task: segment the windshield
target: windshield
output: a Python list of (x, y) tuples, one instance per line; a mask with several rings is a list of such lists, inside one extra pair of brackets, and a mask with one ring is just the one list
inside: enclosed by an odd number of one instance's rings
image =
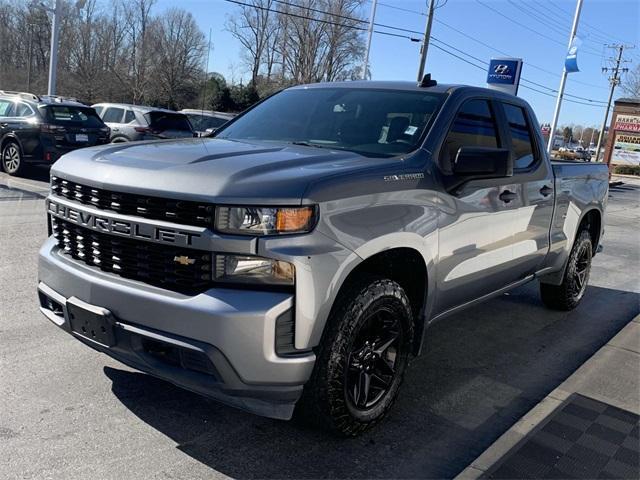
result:
[(232, 140), (258, 140), (302, 144), (326, 148), (348, 150), (368, 156), (385, 157), (400, 155), (414, 150), (418, 147), (423, 133), (442, 102), (444, 95), (414, 91), (333, 88), (288, 89), (269, 98), (221, 130), (217, 137)]
[(216, 117), (205, 115), (188, 113), (187, 115), (194, 129), (198, 131), (204, 131), (210, 128), (218, 128), (227, 122), (229, 120)]
[(47, 121), (52, 124), (60, 125), (79, 126), (89, 128), (103, 128), (105, 125), (92, 107), (66, 106), (56, 105), (58, 106), (52, 106), (40, 107), (44, 111), (44, 115)]
[(165, 131), (169, 130), (178, 131), (192, 131), (192, 128), (186, 115), (178, 113), (174, 113), (157, 111), (152, 111), (144, 115), (152, 129), (159, 131)]

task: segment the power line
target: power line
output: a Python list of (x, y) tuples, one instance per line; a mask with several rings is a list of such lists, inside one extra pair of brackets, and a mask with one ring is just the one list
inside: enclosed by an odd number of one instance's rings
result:
[[(267, 7), (245, 3), (237, 0), (224, 0), (228, 2), (247, 7), (254, 8), (279, 14), (308, 20), (331, 25), (338, 26), (349, 29), (353, 29), (361, 31), (366, 31), (367, 29), (362, 27), (358, 27), (353, 25), (348, 25), (323, 19), (315, 18), (275, 9), (271, 9)], [(412, 41), (420, 41), (418, 39), (404, 35), (396, 34), (389, 32), (374, 30), (375, 33), (393, 37), (408, 39)], [(293, 4), (288, 4), (291, 6), (297, 6)], [(325, 11), (329, 16), (331, 14)]]
[[(596, 33), (592, 36), (597, 36), (603, 39), (605, 43), (609, 43), (613, 40), (621, 41), (620, 39), (616, 39), (616, 37), (611, 36), (610, 33), (604, 31), (584, 21), (580, 22), (586, 27), (590, 28), (595, 31), (600, 33)], [(548, 3), (558, 11), (562, 13), (571, 15), (571, 12), (561, 7), (551, 0), (548, 0)]]
[(554, 32), (564, 36), (568, 34), (568, 29), (564, 28), (563, 26), (556, 22), (555, 23), (551, 22), (549, 18), (542, 17), (542, 20), (540, 20), (540, 16), (538, 12), (534, 10), (529, 9), (526, 2), (521, 2), (517, 4), (512, 0), (508, 0), (506, 1), (517, 9), (523, 9), (523, 12), (527, 14), (534, 20), (543, 25)]
[[(559, 28), (564, 36), (570, 31), (570, 22), (568, 25), (560, 22), (559, 20), (568, 20), (567, 15), (572, 15), (572, 13), (568, 11), (562, 11), (562, 16), (555, 18), (550, 17), (548, 9), (541, 8), (539, 4), (530, 2), (526, 3), (523, 2), (518, 6), (525, 7), (527, 11), (535, 16), (539, 19), (542, 18), (542, 23), (547, 24), (547, 22), (552, 23), (554, 27)], [(606, 38), (598, 40), (595, 35), (586, 31), (586, 25), (583, 20), (580, 25), (580, 39), (585, 43), (592, 43), (593, 45), (594, 52), (599, 54), (596, 48), (601, 48), (604, 43), (608, 43), (610, 40)], [(512, 0), (508, 0), (509, 2), (513, 4)]]
[[(441, 24), (446, 27), (471, 40), (489, 49), (506, 56), (512, 57), (513, 55), (509, 53), (499, 49), (480, 40), (454, 27), (443, 21), (436, 18), (434, 21)], [(527, 66), (543, 72), (556, 77), (560, 77), (560, 75), (530, 62), (526, 62)], [(577, 80), (572, 81), (586, 86), (597, 88), (606, 89), (608, 88), (600, 85), (592, 84), (585, 82)]]
[[(485, 46), (485, 47), (503, 55), (509, 56), (513, 56), (513, 55), (497, 48), (482, 41), (435, 17), (434, 21), (481, 45)], [(427, 16), (422, 12), (380, 2), (378, 2), (378, 5), (392, 9), (409, 13), (413, 13), (424, 16)], [(545, 73), (556, 77), (560, 77), (560, 75), (550, 71), (533, 63), (527, 62), (526, 65)], [(595, 88), (608, 89), (605, 86), (592, 84), (590, 83), (572, 79), (572, 82)], [(562, 44), (559, 41), (555, 43)], [(595, 55), (597, 54), (593, 53), (591, 54)]]
[[(480, 0), (474, 0), (479, 4), (492, 11), (504, 18), (519, 26), (528, 30), (537, 35), (562, 46), (565, 47), (564, 43), (560, 41), (542, 33), (504, 14), (503, 13)], [(586, 54), (592, 55), (593, 56), (600, 57), (600, 53), (590, 51), (590, 50), (583, 49), (582, 51)]]
[[(225, 1), (247, 7), (253, 8), (317, 22), (325, 24), (329, 24), (366, 32), (367, 28), (335, 22), (329, 20), (321, 19), (270, 8), (258, 5), (249, 4), (238, 0), (225, 0)], [(463, 58), (456, 54), (440, 46), (433, 45), (438, 49), (475, 67), (486, 71), (487, 62), (434, 37), (431, 37), (433, 41), (440, 43), (483, 64), (485, 66), (480, 66)], [(419, 41), (419, 39), (405, 35), (386, 32), (377, 30), (373, 32), (385, 35), (400, 38), (408, 39), (412, 41)], [(378, 23), (374, 23), (376, 26), (393, 29), (400, 31), (417, 34), (422, 33), (417, 31)], [(306, 9), (306, 7), (280, 0), (273, 0), (276, 2), (284, 5)], [(336, 16), (363, 23), (369, 23), (363, 20), (339, 15), (334, 15)], [(573, 100), (566, 100), (569, 102), (586, 105), (597, 106), (595, 103), (586, 103)], [(308, 9), (311, 11), (331, 16), (332, 13), (316, 9)], [(589, 99), (568, 94), (565, 95), (586, 100), (589, 102), (600, 102), (597, 100)], [(534, 89), (523, 84), (523, 87), (540, 93), (547, 94)], [(550, 90), (554, 91), (552, 88), (542, 85), (536, 84)], [(525, 79), (522, 80), (534, 84), (536, 83)], [(551, 93), (546, 95), (553, 96)]]

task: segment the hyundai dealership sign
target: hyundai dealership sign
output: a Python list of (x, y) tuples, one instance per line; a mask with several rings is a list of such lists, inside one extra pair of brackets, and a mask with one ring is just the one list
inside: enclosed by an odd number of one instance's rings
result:
[(496, 58), (490, 60), (487, 78), (487, 87), (515, 95), (517, 94), (522, 66), (522, 59), (516, 58)]

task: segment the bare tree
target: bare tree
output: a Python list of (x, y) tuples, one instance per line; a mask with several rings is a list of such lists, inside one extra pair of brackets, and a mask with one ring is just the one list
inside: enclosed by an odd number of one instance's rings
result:
[(364, 53), (363, 21), (359, 13), (364, 0), (298, 0), (294, 2), (276, 2), (272, 0), (250, 0), (250, 5), (239, 6), (237, 13), (228, 19), (227, 28), (240, 43), (247, 60), (253, 84), (265, 78), (267, 83), (272, 82), (276, 65), (281, 64), (279, 83), (305, 83), (324, 80), (331, 81), (352, 78)]
[(630, 70), (626, 75), (624, 81), (621, 86), (622, 90), (628, 95), (634, 98), (640, 98), (640, 65), (637, 65), (634, 69)]
[(205, 38), (203, 34), (199, 29), (191, 13), (177, 9), (170, 9), (159, 20), (156, 35), (156, 41), (160, 48), (157, 56), (158, 60), (154, 72), (154, 77), (159, 81), (162, 97), (170, 108), (175, 108), (187, 97), (193, 97), (197, 95), (198, 82), (201, 78), (201, 67), (206, 49)]
[(274, 20), (275, 14), (271, 11), (274, 4), (274, 0), (249, 0), (250, 6), (240, 6), (238, 13), (232, 16), (227, 20), (226, 25), (227, 30), (240, 42), (250, 68), (252, 83), (256, 83), (261, 65), (263, 64), (265, 52), (269, 43), (270, 39), (274, 36), (277, 29), (277, 24)]

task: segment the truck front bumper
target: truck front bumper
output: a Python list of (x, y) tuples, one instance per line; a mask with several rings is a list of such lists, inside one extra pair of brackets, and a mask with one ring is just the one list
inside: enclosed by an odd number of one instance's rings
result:
[[(293, 314), (294, 296), (286, 293), (225, 289), (219, 288), (191, 297), (149, 286), (140, 282), (124, 279), (87, 266), (59, 253), (54, 240), (49, 238), (39, 253), (39, 294), (41, 311), (52, 322), (86, 344), (132, 367), (227, 404), (264, 416), (281, 419), (289, 419), (313, 368), (316, 356), (310, 351), (279, 357), (276, 352), (276, 321), (280, 316)], [(88, 307), (107, 310), (113, 322), (114, 341), (109, 347), (72, 331), (68, 307), (79, 303)]]

